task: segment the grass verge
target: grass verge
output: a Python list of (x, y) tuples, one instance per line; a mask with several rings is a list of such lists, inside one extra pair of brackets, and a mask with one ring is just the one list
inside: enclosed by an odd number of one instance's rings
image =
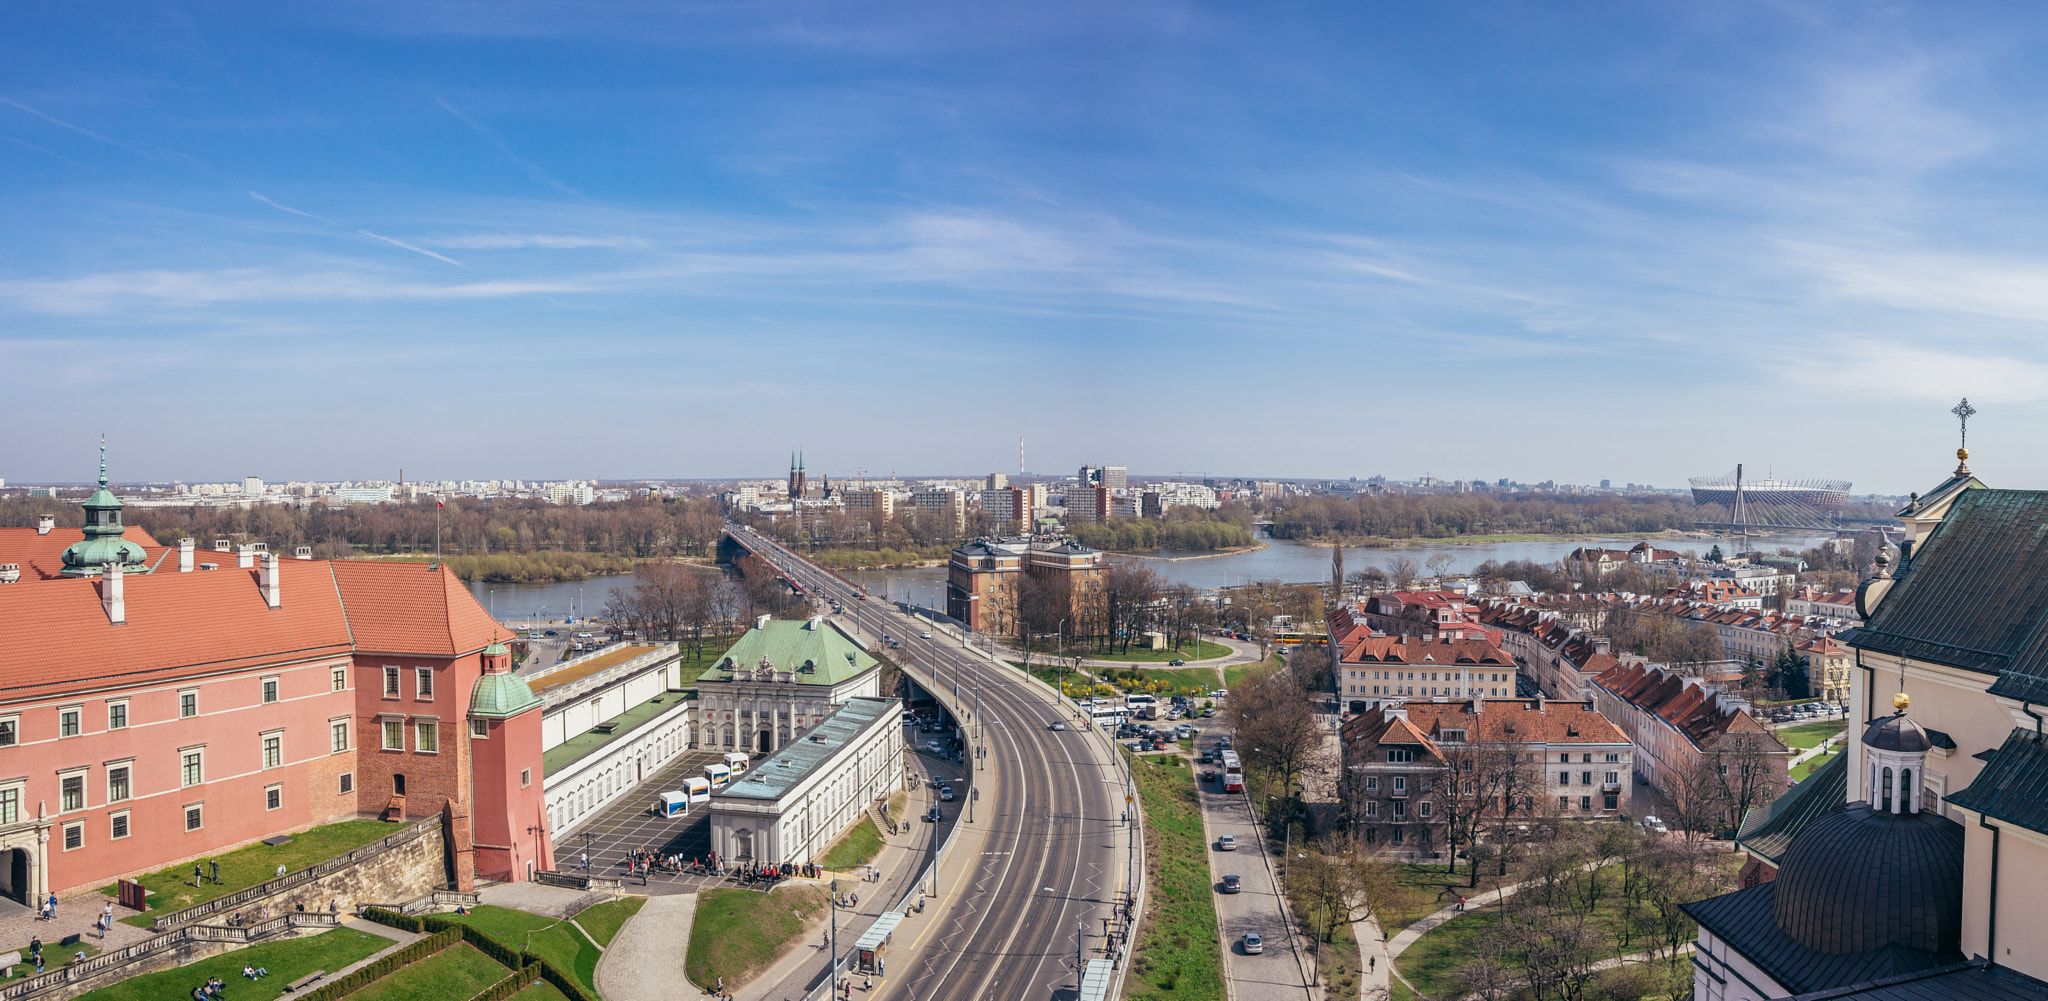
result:
[(1163, 663), (1175, 659), (1204, 660), (1228, 657), (1233, 651), (1229, 646), (1199, 640), (1197, 645), (1184, 645), (1174, 649), (1133, 649), (1122, 652), (1097, 652), (1087, 654), (1088, 659), (1140, 663)]
[(1802, 750), (1818, 746), (1827, 739), (1845, 731), (1846, 722), (1841, 720), (1808, 723), (1776, 730), (1777, 737), (1791, 749)]
[(576, 921), (599, 945), (608, 947), (626, 921), (640, 911), (647, 901), (646, 897), (632, 896), (596, 905), (577, 915)]
[[(98, 945), (85, 941), (73, 946), (58, 946), (53, 942), (44, 944), (45, 972), (54, 967), (66, 965), (73, 961), (76, 953), (83, 951), (89, 959), (103, 951)], [(0, 981), (9, 980), (34, 975), (35, 969), (33, 962), (24, 962), (0, 971)], [(25, 958), (31, 954), (27, 942), (16, 947)]]
[(1285, 665), (1281, 655), (1276, 652), (1265, 661), (1260, 663), (1231, 666), (1224, 669), (1227, 689), (1236, 689), (1252, 678), (1266, 674), (1279, 669)]
[[(193, 962), (176, 968), (137, 976), (82, 995), (78, 1001), (161, 1001), (168, 998), (189, 998), (193, 989), (213, 977), (220, 977), (238, 997), (281, 994), (285, 984), (319, 969), (334, 973), (393, 944), (390, 939), (342, 927), (316, 936), (255, 945)], [(244, 965), (264, 967), (268, 972), (264, 986), (237, 991)]]
[(1181, 766), (1178, 757), (1160, 761), (1134, 757), (1130, 763), (1144, 812), (1149, 906), (1140, 932), (1126, 992), (1127, 998), (1184, 1001), (1216, 1001), (1224, 997), (1221, 946), (1204, 834), (1191, 770)]
[[(317, 827), (292, 835), (292, 842), (277, 846), (258, 843), (218, 856), (220, 885), (211, 882), (210, 859), (199, 862), (209, 881), (194, 885), (192, 865), (175, 866), (139, 877), (149, 893), (150, 911), (120, 919), (123, 923), (142, 928), (151, 927), (158, 912), (173, 911), (200, 904), (274, 878), (279, 864), (292, 873), (402, 830), (402, 825), (370, 820), (353, 820)], [(117, 896), (117, 887), (110, 885), (100, 891), (110, 897)]]
[(510, 971), (505, 966), (466, 943), (459, 943), (440, 952), (395, 971), (350, 995), (350, 1001), (409, 1001), (416, 998), (448, 999), (455, 1001), (472, 997), (506, 977)]
[(544, 979), (512, 995), (515, 1001), (568, 1001), (567, 997), (556, 987)]
[(791, 948), (797, 947), (815, 918), (827, 904), (826, 891), (820, 887), (787, 885), (771, 893), (732, 889), (716, 889), (701, 891), (689, 942), (686, 974), (700, 989), (710, 986), (722, 976), (729, 994), (759, 976)]
[(883, 847), (883, 838), (870, 816), (863, 816), (858, 823), (830, 847), (819, 863), (828, 869), (850, 869), (872, 861)]
[(594, 973), (600, 950), (566, 921), (501, 907), (487, 905), (478, 907), (466, 914), (438, 914), (441, 919), (472, 925), (511, 949), (529, 951), (546, 960), (558, 970), (574, 978), (594, 995)]
[(1115, 687), (1125, 692), (1152, 694), (1163, 696), (1180, 695), (1201, 696), (1200, 701), (1207, 701), (1207, 694), (1215, 689), (1218, 683), (1216, 672), (1211, 668), (1112, 668), (1098, 668), (1099, 675)]
[(1831, 751), (1817, 755), (1793, 767), (1788, 774), (1790, 779), (1795, 782), (1802, 781), (1816, 770), (1827, 764), (1842, 752), (1839, 747)]

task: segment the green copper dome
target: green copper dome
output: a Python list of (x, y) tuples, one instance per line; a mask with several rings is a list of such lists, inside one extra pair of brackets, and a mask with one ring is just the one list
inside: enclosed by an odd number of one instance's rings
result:
[(543, 701), (534, 694), (524, 680), (512, 673), (484, 674), (473, 687), (470, 710), (470, 716), (497, 719), (505, 719), (541, 705)]
[(123, 504), (107, 487), (104, 439), (101, 444), (101, 457), (98, 489), (81, 505), (87, 513), (83, 539), (67, 548), (62, 555), (63, 575), (75, 577), (98, 576), (107, 563), (121, 564), (124, 573), (147, 573), (146, 554), (142, 547), (124, 538), (125, 528), (122, 522)]

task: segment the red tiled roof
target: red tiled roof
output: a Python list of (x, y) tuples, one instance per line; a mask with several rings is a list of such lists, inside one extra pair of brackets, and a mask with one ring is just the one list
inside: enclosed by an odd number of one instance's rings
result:
[(1414, 637), (1360, 636), (1344, 646), (1341, 659), (1345, 663), (1367, 663), (1432, 664), (1448, 666), (1467, 664), (1513, 666), (1512, 659), (1492, 643), (1482, 639), (1441, 638), (1430, 643)]
[(358, 650), (366, 652), (399, 653), (429, 656), (454, 656), (476, 652), (496, 640), (512, 640), (512, 634), (494, 621), (448, 568), (409, 562), (337, 561), (331, 563)]
[[(80, 528), (54, 528), (46, 535), (39, 535), (35, 528), (0, 528), (0, 564), (18, 563), (22, 572), (22, 582), (57, 579), (63, 567), (61, 557), (64, 550), (85, 538)], [(127, 526), (123, 538), (142, 547), (153, 565), (166, 549), (140, 527)], [(176, 570), (174, 554), (171, 569)]]
[(1772, 731), (1743, 710), (1723, 710), (1712, 701), (1707, 690), (1667, 671), (1638, 664), (1616, 666), (1595, 679), (1595, 683), (1619, 698), (1663, 718), (1698, 747), (1710, 748), (1724, 732), (1763, 733), (1779, 751), (1785, 750)]
[(126, 575), (123, 581), (125, 623), (110, 624), (101, 602), (98, 580), (62, 579), (31, 586), (0, 586), (0, 700), (81, 693), (101, 688), (142, 684), (195, 673), (206, 673), (317, 656), (350, 653), (349, 631), (327, 562), (283, 561), (280, 566), (281, 608), (268, 609), (257, 586), (257, 570), (228, 567), (212, 571)]
[(258, 586), (260, 570), (231, 567), (180, 574), (173, 569), (123, 576), (124, 623), (109, 622), (100, 597), (100, 580), (56, 579), (32, 585), (0, 585), (0, 700), (7, 701), (87, 692), (357, 651), (433, 657), (461, 656), (509, 636), (444, 567), (431, 571), (421, 564), (279, 560), (280, 608), (266, 606)]
[(1472, 713), (1472, 699), (1441, 702), (1409, 702), (1405, 704), (1411, 722), (1434, 738), (1441, 740), (1441, 730), (1447, 728), (1467, 730), (1466, 742), (1497, 742), (1511, 740), (1525, 742), (1627, 744), (1629, 737), (1595, 709), (1592, 702), (1527, 699), (1480, 699), (1481, 712)]

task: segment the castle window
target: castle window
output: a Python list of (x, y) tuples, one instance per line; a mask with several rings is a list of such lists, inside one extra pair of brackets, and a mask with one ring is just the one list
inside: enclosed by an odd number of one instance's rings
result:
[(1893, 797), (1893, 770), (1888, 766), (1882, 769), (1881, 788), (1882, 812), (1888, 813), (1892, 811)]

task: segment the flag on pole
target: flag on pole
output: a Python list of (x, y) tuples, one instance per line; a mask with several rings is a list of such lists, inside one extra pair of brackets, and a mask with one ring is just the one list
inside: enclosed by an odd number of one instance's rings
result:
[(445, 502), (437, 497), (436, 502), (437, 510), (445, 507)]

